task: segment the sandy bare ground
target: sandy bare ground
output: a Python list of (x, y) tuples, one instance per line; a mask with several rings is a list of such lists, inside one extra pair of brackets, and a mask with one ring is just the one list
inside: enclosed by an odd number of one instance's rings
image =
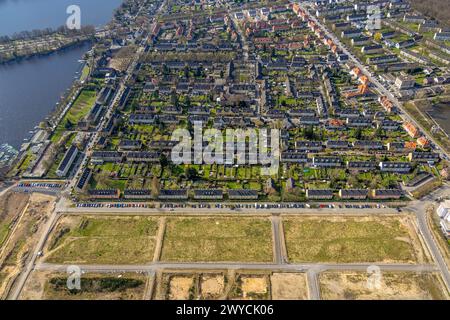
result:
[(244, 274), (236, 275), (236, 279), (234, 284), (234, 288), (231, 299), (235, 299), (251, 300), (270, 299), (270, 286), (269, 275), (265, 273), (260, 274), (256, 273), (257, 274)]
[(206, 274), (201, 276), (200, 285), (201, 299), (218, 299), (223, 295), (225, 287), (225, 276), (222, 274)]
[(5, 243), (1, 250), (0, 261), (0, 272), (2, 275), (2, 281), (0, 287), (0, 296), (5, 299), (14, 281), (22, 270), (29, 256), (39, 239), (41, 229), (47, 220), (54, 208), (56, 198), (52, 196), (34, 193), (28, 200), (22, 213), (18, 219)]
[(373, 273), (351, 272), (323, 272), (319, 277), (322, 299), (341, 300), (357, 300), (361, 299), (374, 300), (445, 300), (449, 299), (448, 293), (443, 285), (440, 275), (433, 273), (390, 272), (383, 273), (379, 275)]
[(169, 289), (168, 296), (169, 300), (189, 300), (191, 293), (194, 283), (194, 276), (172, 276), (169, 283)]
[(270, 278), (271, 282), (272, 298), (274, 300), (305, 300), (309, 299), (309, 295), (306, 274), (302, 273), (274, 273)]

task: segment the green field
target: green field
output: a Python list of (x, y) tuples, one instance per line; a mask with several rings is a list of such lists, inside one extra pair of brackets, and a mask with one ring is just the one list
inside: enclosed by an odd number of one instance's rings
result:
[(313, 218), (288, 219), (284, 220), (284, 227), (288, 257), (291, 262), (322, 262), (326, 263), (391, 262), (413, 263), (423, 261), (423, 250), (413, 232), (406, 224), (404, 219), (389, 217), (353, 217), (349, 218), (339, 217)]
[(89, 112), (94, 105), (96, 100), (97, 91), (89, 90), (83, 90), (79, 95), (56, 129), (52, 137), (53, 142), (59, 141), (69, 122), (75, 127), (79, 121), (83, 119)]
[(270, 262), (273, 260), (272, 251), (272, 244), (271, 225), (268, 219), (248, 218), (170, 218), (167, 222), (162, 252), (162, 261), (203, 262), (223, 261), (262, 262)]
[(147, 263), (152, 261), (155, 244), (155, 237), (158, 227), (158, 223), (157, 219), (145, 217), (103, 217), (63, 217), (57, 226), (54, 232), (49, 239), (46, 252), (46, 261), (52, 263), (116, 264), (126, 264)]

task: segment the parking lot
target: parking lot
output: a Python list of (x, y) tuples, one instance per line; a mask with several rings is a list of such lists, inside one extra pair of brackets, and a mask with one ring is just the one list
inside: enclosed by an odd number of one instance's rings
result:
[(16, 191), (23, 192), (36, 192), (51, 193), (55, 193), (60, 192), (64, 188), (65, 184), (64, 182), (19, 182), (15, 188)]
[(397, 208), (397, 211), (402, 211), (396, 205), (376, 204), (353, 204), (331, 203), (316, 203), (310, 204), (306, 203), (288, 203), (284, 204), (264, 203), (259, 204), (255, 203), (185, 203), (155, 203), (151, 204), (145, 203), (131, 203), (133, 202), (121, 203), (92, 202), (88, 203), (79, 203), (74, 206), (77, 208), (111, 208), (118, 209), (137, 208), (160, 209), (165, 209), (173, 212), (176, 209), (226, 209), (235, 211), (252, 209), (254, 210), (293, 209), (291, 210), (300, 209), (376, 209)]

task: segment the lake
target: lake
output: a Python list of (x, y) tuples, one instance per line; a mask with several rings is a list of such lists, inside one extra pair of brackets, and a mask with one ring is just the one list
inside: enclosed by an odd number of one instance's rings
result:
[[(90, 48), (90, 44), (71, 48), (48, 56), (37, 57), (6, 65), (0, 65), (0, 144), (7, 143), (16, 148), (20, 147), (24, 138), (29, 137), (29, 131), (39, 124), (54, 108), (61, 95), (70, 87), (80, 66), (79, 61)], [(112, 17), (114, 9), (120, 6), (121, 0), (0, 0), (0, 33), (11, 34), (28, 29), (40, 29), (48, 27), (57, 27), (65, 23), (66, 18), (65, 9), (70, 4), (80, 4), (82, 24), (92, 24), (100, 26), (110, 21)]]
[(123, 0), (0, 0), (0, 35), (11, 35), (18, 32), (36, 29), (55, 28), (66, 24), (66, 21), (69, 16), (66, 12), (67, 7), (71, 5), (78, 5), (81, 10), (81, 25), (87, 25), (102, 26), (110, 21), (113, 15), (113, 11), (120, 6)]

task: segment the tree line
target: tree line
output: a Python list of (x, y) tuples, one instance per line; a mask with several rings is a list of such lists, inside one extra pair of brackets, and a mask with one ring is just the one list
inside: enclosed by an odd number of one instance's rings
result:
[(32, 31), (24, 31), (16, 33), (12, 35), (8, 35), (0, 36), (0, 44), (4, 44), (15, 41), (20, 40), (31, 40), (40, 38), (46, 36), (55, 34), (59, 34), (67, 36), (92, 35), (95, 33), (95, 27), (91, 25), (81, 26), (81, 29), (77, 30), (73, 30), (69, 29), (65, 26), (61, 26), (55, 29), (51, 28), (31, 30)]

